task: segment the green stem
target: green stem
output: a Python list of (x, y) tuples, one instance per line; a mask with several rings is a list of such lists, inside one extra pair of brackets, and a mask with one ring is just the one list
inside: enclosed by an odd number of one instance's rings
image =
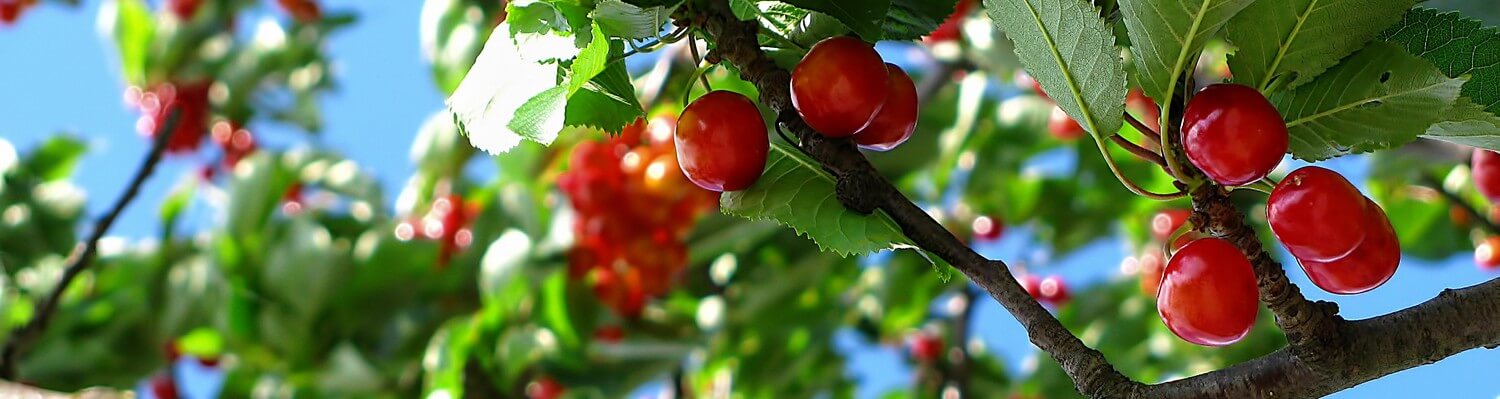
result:
[(1095, 140), (1095, 141), (1112, 174), (1131, 192), (1144, 197), (1162, 201), (1176, 199), (1186, 196), (1186, 192), (1180, 191), (1172, 193), (1162, 194), (1149, 191), (1143, 188), (1125, 176), (1113, 156), (1108, 149), (1103, 140)]

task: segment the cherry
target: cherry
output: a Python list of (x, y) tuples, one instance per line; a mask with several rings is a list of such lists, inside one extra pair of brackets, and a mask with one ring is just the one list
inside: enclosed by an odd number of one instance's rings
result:
[(1024, 72), (1017, 72), (1015, 80), (1016, 86), (1023, 88), (1029, 88), (1032, 92), (1034, 94), (1045, 99), (1049, 102), (1053, 101), (1045, 92), (1041, 86), (1040, 82), (1030, 75)]
[(222, 121), (215, 124), (211, 130), (212, 139), (219, 145), (223, 153), (223, 162), (225, 166), (233, 167), (241, 160), (253, 153), (257, 148), (255, 139), (249, 131), (239, 127), (239, 124), (227, 121)]
[(1218, 238), (1210, 237), (1194, 241), (1172, 256), (1164, 270), (1158, 295), (1157, 307), (1160, 317), (1170, 330), (1185, 341), (1204, 346), (1220, 346), (1233, 343), (1243, 338), (1254, 324), (1258, 310), (1256, 281), (1251, 265), (1243, 253), (1228, 241)]
[(184, 20), (191, 19), (202, 4), (202, 0), (169, 0), (167, 3), (167, 7), (176, 18)]
[(1157, 251), (1151, 250), (1141, 255), (1138, 260), (1140, 279), (1140, 286), (1143, 293), (1153, 297), (1157, 295), (1162, 278), (1164, 263), (1161, 254)]
[(918, 332), (911, 335), (908, 341), (908, 349), (911, 357), (921, 363), (930, 363), (934, 362), (940, 357), (943, 350), (943, 343), (942, 339), (927, 332)]
[(159, 374), (149, 380), (149, 390), (156, 399), (176, 399), (180, 396), (175, 384), (169, 374)]
[(278, 5), (282, 8), (298, 22), (306, 24), (318, 21), (321, 17), (321, 11), (319, 6), (315, 0), (277, 0)]
[(557, 399), (563, 397), (566, 391), (566, 387), (552, 378), (546, 376), (542, 376), (527, 385), (525, 391), (528, 399)]
[(1471, 163), (1472, 174), (1476, 188), (1482, 195), (1492, 202), (1500, 202), (1500, 153), (1483, 149), (1475, 149), (1472, 154)]
[(1362, 230), (1367, 231), (1366, 237), (1356, 250), (1342, 258), (1333, 261), (1323, 262), (1300, 260), (1299, 264), (1314, 284), (1328, 292), (1336, 294), (1357, 294), (1371, 290), (1381, 285), (1393, 276), (1399, 263), (1401, 253), (1395, 231), (1385, 213), (1377, 204), (1367, 200), (1366, 209), (1366, 220)]
[(994, 241), (1000, 239), (1005, 228), (998, 218), (987, 216), (978, 216), (972, 223), (972, 228), (975, 238), (981, 241)]
[(1168, 209), (1159, 212), (1152, 218), (1151, 225), (1151, 231), (1154, 238), (1160, 241), (1165, 241), (1171, 237), (1174, 233), (1182, 227), (1191, 215), (1191, 210), (1185, 209)]
[(810, 127), (828, 137), (846, 137), (854, 134), (869, 125), (886, 100), (888, 88), (888, 73), (880, 56), (869, 43), (853, 37), (842, 36), (826, 39), (814, 45), (792, 72), (790, 87), (794, 107)]
[(1160, 116), (1160, 110), (1157, 106), (1154, 100), (1147, 96), (1139, 89), (1134, 89), (1129, 92), (1126, 102), (1127, 110), (1131, 111), (1140, 121), (1155, 131), (1160, 132), (1159, 120)]
[(1057, 276), (1049, 276), (1041, 280), (1038, 286), (1038, 292), (1041, 296), (1041, 301), (1055, 305), (1061, 305), (1066, 303), (1070, 298), (1069, 292), (1065, 284), (1061, 278)]
[(736, 191), (746, 189), (758, 180), (764, 169), (769, 149), (766, 126), (756, 106), (744, 95), (727, 91), (713, 91), (693, 101), (678, 118), (675, 140), (677, 158), (683, 172), (693, 183), (705, 189), (715, 191)]
[(1500, 236), (1492, 236), (1487, 238), (1477, 246), (1474, 253), (1476, 263), (1481, 269), (1488, 270), (1500, 269)]
[(623, 329), (619, 326), (603, 326), (596, 329), (593, 336), (595, 340), (608, 343), (619, 343), (624, 339), (625, 333)]
[(1048, 120), (1048, 132), (1055, 138), (1064, 141), (1070, 141), (1078, 139), (1086, 133), (1085, 129), (1076, 121), (1060, 108), (1054, 106)]
[(180, 358), (182, 354), (180, 348), (175, 340), (173, 341), (169, 341), (163, 346), (163, 350), (168, 362), (176, 362)]
[(888, 151), (898, 146), (911, 137), (917, 122), (918, 102), (916, 90), (913, 81), (899, 66), (887, 63), (888, 79), (888, 89), (885, 103), (869, 124), (854, 136), (855, 142), (862, 148), (879, 151)]
[(0, 25), (10, 25), (15, 23), (19, 18), (25, 7), (22, 0), (0, 0)]
[(1276, 109), (1260, 92), (1247, 86), (1232, 84), (1215, 84), (1203, 89), (1189, 101), (1184, 113), (1182, 138), (1185, 152), (1191, 162), (1217, 183), (1224, 185), (1242, 185), (1262, 179), (1279, 163), (1288, 149), (1288, 135), (1285, 123)]
[(1367, 200), (1352, 184), (1337, 172), (1317, 166), (1307, 166), (1292, 172), (1274, 188), (1268, 199), (1267, 218), (1272, 231), (1292, 255), (1304, 261), (1328, 262), (1341, 258), (1353, 251), (1365, 238), (1365, 229), (1356, 227), (1365, 225)]
[(947, 17), (948, 18), (923, 40), (930, 43), (957, 41), (960, 37), (960, 30), (963, 19), (973, 7), (973, 0), (959, 0), (955, 6), (954, 12)]
[(1041, 301), (1043, 297), (1040, 287), (1041, 283), (1041, 279), (1029, 274), (1017, 276), (1018, 282), (1027, 293), (1034, 299)]

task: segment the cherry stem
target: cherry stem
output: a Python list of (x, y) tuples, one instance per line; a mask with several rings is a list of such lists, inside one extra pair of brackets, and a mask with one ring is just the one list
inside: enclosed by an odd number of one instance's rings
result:
[(1189, 232), (1193, 231), (1196, 227), (1190, 220), (1184, 222), (1182, 226), (1171, 234), (1162, 244), (1163, 261), (1169, 260), (1175, 252), (1173, 248), (1176, 241)]
[(1125, 111), (1124, 116), (1125, 120), (1133, 127), (1150, 140), (1159, 144), (1160, 142), (1160, 134), (1129, 113)]
[(1163, 158), (1158, 154), (1150, 150), (1140, 146), (1132, 142), (1117, 133), (1108, 137), (1112, 142), (1131, 153), (1133, 155), (1141, 159), (1152, 162), (1165, 168), (1166, 164)]
[(56, 312), (63, 294), (82, 272), (88, 268), (98, 251), (99, 242), (126, 208), (136, 198), (145, 182), (153, 173), (181, 119), (181, 110), (173, 110), (156, 132), (152, 145), (126, 189), (116, 200), (106, 213), (96, 220), (93, 230), (86, 241), (76, 246), (66, 262), (67, 266), (52, 291), (36, 308), (34, 315), (28, 323), (14, 331), (0, 354), (0, 378), (11, 380), (16, 376), (18, 357), (47, 327), (51, 316)]
[(702, 80), (705, 90), (705, 94), (712, 91), (712, 87), (708, 85), (706, 76), (705, 76), (708, 70), (716, 66), (715, 64), (709, 64), (698, 67), (693, 73), (688, 87), (684, 91), (682, 100), (682, 104), (689, 104), (692, 97), (691, 95), (694, 81)]
[(1143, 188), (1127, 177), (1126, 177), (1106, 145), (1103, 140), (1095, 140), (1102, 156), (1109, 167), (1111, 172), (1128, 190), (1137, 195), (1152, 199), (1164, 201), (1185, 197), (1187, 193), (1181, 190), (1171, 193), (1162, 194), (1149, 191)]
[[(695, 38), (692, 31), (688, 31), (688, 45), (693, 59), (696, 65), (703, 65), (703, 62), (698, 51)], [(697, 78), (705, 88), (706, 92), (711, 92), (712, 88), (706, 75), (702, 73), (697, 73)], [(701, 66), (699, 72), (706, 72), (705, 68)]]
[(1427, 186), (1437, 192), (1453, 205), (1460, 208), (1486, 230), (1491, 234), (1500, 234), (1500, 225), (1496, 225), (1490, 218), (1482, 214), (1467, 201), (1466, 201), (1459, 195), (1443, 187), (1441, 180), (1434, 176), (1424, 174), (1421, 178), (1423, 185)]
[(687, 27), (680, 27), (664, 37), (659, 37), (650, 42), (638, 45), (632, 40), (625, 40), (625, 43), (631, 47), (632, 49), (610, 59), (607, 63), (612, 63), (621, 61), (633, 55), (653, 52), (660, 49), (666, 45), (676, 43), (686, 36)]
[(1267, 194), (1271, 194), (1274, 189), (1276, 183), (1268, 178), (1264, 178), (1262, 179), (1245, 185), (1233, 187), (1234, 190), (1241, 189), (1248, 189)]

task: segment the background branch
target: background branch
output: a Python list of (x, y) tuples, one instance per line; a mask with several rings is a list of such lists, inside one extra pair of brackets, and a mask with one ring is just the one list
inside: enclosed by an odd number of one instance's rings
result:
[(66, 266), (59, 280), (50, 293), (37, 307), (34, 315), (29, 322), (12, 333), (0, 354), (0, 378), (14, 380), (16, 376), (18, 359), (47, 327), (52, 315), (58, 308), (61, 297), (76, 278), (91, 265), (98, 250), (98, 243), (128, 206), (137, 196), (144, 183), (153, 173), (181, 117), (180, 110), (173, 109), (163, 124), (159, 126), (148, 152), (125, 189), (105, 214), (97, 220), (87, 240), (78, 244), (65, 262)]
[(1432, 189), (1442, 196), (1454, 206), (1457, 207), (1470, 216), (1470, 219), (1486, 230), (1490, 234), (1500, 234), (1500, 226), (1497, 226), (1487, 215), (1480, 212), (1456, 193), (1446, 189), (1437, 177), (1427, 174), (1423, 174), (1420, 178), (1422, 184)]

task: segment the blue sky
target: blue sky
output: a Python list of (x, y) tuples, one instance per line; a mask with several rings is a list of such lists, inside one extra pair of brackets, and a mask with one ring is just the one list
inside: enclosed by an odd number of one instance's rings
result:
[[(99, 1), (86, 1), (84, 6), (72, 9), (49, 6), (32, 9), (16, 27), (0, 28), (0, 135), (24, 151), (55, 132), (66, 131), (86, 136), (93, 147), (75, 181), (90, 194), (89, 209), (95, 214), (120, 191), (148, 144), (134, 133), (135, 112), (125, 108), (121, 100), (122, 86), (109, 52), (94, 27)], [(417, 32), (420, 1), (344, 1), (331, 1), (328, 9), (357, 8), (361, 21), (352, 29), (335, 36), (331, 44), (340, 90), (323, 101), (326, 132), (312, 142), (341, 151), (379, 178), (391, 196), (412, 170), (407, 155), (410, 141), (424, 119), (443, 107), (443, 100), (420, 57)], [(1500, 351), (1469, 351), (1432, 365), (1405, 371), (1334, 395), (1340, 398), (1495, 398), (1500, 396), (1500, 380), (1494, 379)], [(1426, 301), (1442, 289), (1469, 286), (1497, 276), (1480, 272), (1466, 255), (1429, 264), (1407, 259), (1391, 282), (1369, 294), (1335, 297), (1317, 290), (1295, 269), (1288, 273), (1311, 298), (1338, 301), (1345, 317), (1355, 319), (1376, 316)], [(156, 234), (155, 207), (174, 183), (192, 174), (205, 159), (170, 159), (147, 186), (143, 196), (116, 226), (115, 234), (141, 237)], [(976, 334), (1016, 370), (1033, 351), (1018, 323), (993, 302), (982, 301), (975, 317)], [(1122, 242), (1102, 241), (1066, 257), (1052, 259), (1052, 269), (1077, 286), (1116, 277), (1126, 247)], [(860, 397), (869, 397), (909, 381), (898, 353), (885, 347), (853, 349), (851, 374), (862, 380)], [(987, 255), (1009, 260), (1036, 258), (1028, 248), (1025, 228), (1019, 228), (995, 245), (982, 248)], [(256, 125), (251, 127), (274, 147), (301, 140), (300, 135), (279, 125)], [(1366, 167), (1364, 158), (1333, 161), (1334, 166), (1357, 181)], [(846, 339), (841, 346), (858, 347), (856, 340)]]

